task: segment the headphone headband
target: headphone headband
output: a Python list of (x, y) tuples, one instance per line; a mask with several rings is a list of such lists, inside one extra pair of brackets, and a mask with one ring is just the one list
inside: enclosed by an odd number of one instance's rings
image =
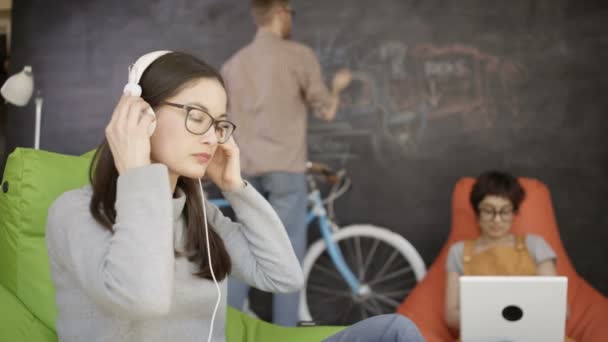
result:
[(141, 96), (142, 91), (139, 83), (142, 76), (146, 69), (156, 60), (162, 56), (172, 52), (168, 50), (161, 50), (148, 53), (138, 58), (136, 62), (129, 66), (128, 83), (125, 85), (124, 92), (132, 95), (133, 96)]

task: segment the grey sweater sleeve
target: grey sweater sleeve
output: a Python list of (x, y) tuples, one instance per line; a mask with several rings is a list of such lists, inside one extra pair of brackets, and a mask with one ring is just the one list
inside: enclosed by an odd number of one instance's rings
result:
[(232, 275), (241, 280), (259, 289), (271, 292), (295, 292), (303, 287), (303, 273), (284, 227), (271, 205), (249, 184), (237, 191), (224, 193), (224, 197), (229, 201), (237, 217), (239, 222), (234, 222), (224, 216), (218, 208), (208, 202), (206, 204), (210, 223), (222, 238), (232, 260)]
[[(49, 210), (47, 225), (47, 244), (49, 256), (53, 269), (66, 273), (68, 277), (75, 279), (92, 300), (108, 311), (127, 318), (135, 319), (166, 314), (169, 310), (173, 285), (174, 259), (171, 196), (166, 165), (156, 164), (127, 171), (118, 178), (116, 201), (116, 222), (111, 233), (94, 220), (89, 211), (91, 188), (68, 192), (59, 197)], [(54, 277), (63, 276), (55, 273)]]
[(450, 247), (446, 264), (446, 268), (447, 272), (455, 272), (461, 275), (463, 274), (463, 264), (462, 260), (464, 251), (464, 242), (462, 241), (454, 244)]

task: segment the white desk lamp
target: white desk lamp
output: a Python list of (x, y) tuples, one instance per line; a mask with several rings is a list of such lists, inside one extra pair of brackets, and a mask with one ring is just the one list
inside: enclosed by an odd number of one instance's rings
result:
[[(22, 71), (8, 78), (0, 90), (0, 92), (6, 101), (20, 107), (26, 106), (31, 98), (34, 90), (34, 80), (31, 66), (25, 66)], [(39, 149), (40, 145), (41, 109), (42, 111), (42, 98), (38, 93), (35, 99), (36, 110), (35, 131), (35, 141), (34, 145), (35, 149)]]

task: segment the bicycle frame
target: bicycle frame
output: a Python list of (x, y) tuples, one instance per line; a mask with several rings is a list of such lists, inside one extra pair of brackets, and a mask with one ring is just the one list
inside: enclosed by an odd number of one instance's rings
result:
[(321, 234), (327, 246), (328, 253), (337, 270), (350, 287), (353, 294), (361, 294), (363, 289), (359, 281), (346, 263), (340, 248), (331, 238), (332, 234), (330, 225), (330, 221), (323, 203), (320, 192), (311, 176), (309, 176), (309, 184), (311, 191), (309, 194), (309, 202), (313, 205), (307, 215), (307, 224), (311, 223), (316, 219), (319, 224)]
[[(333, 241), (331, 223), (324, 206), (320, 191), (317, 187), (312, 176), (309, 176), (309, 186), (311, 190), (308, 195), (309, 202), (311, 203), (311, 207), (307, 214), (306, 221), (308, 225), (316, 220), (319, 224), (321, 235), (327, 246), (328, 253), (334, 265), (342, 277), (347, 283), (350, 288), (352, 293), (356, 295), (364, 293), (365, 291), (357, 277), (353, 273), (345, 261), (340, 247)], [(226, 199), (220, 198), (217, 198), (208, 200), (219, 208), (230, 207), (230, 203)]]

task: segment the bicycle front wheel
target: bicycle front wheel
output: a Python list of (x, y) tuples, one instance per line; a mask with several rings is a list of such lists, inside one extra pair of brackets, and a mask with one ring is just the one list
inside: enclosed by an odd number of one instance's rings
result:
[(372, 316), (395, 312), (397, 308), (419, 281), (424, 277), (426, 270), (424, 262), (412, 244), (400, 235), (383, 228), (371, 225), (352, 225), (343, 228), (332, 235), (332, 239), (340, 248), (346, 262), (366, 291), (360, 294), (353, 294), (350, 288), (335, 267), (327, 251), (325, 240), (319, 240), (311, 246), (303, 262), (303, 269), (305, 280), (305, 289), (301, 291), (299, 313), (301, 321), (315, 321), (325, 325), (349, 325)]

